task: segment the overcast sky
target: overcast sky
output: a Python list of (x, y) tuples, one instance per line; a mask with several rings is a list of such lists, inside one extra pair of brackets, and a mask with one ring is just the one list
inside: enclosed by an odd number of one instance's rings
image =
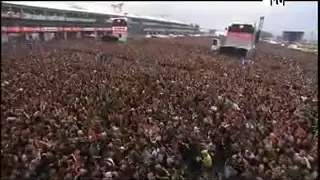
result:
[[(157, 1), (148, 2), (142, 1), (128, 2), (124, 2), (123, 10), (131, 14), (135, 14), (153, 16), (167, 15), (168, 19), (178, 20), (190, 23), (198, 23), (201, 27), (206, 28), (224, 29), (230, 22), (258, 22), (260, 16), (265, 16), (264, 30), (279, 34), (284, 30), (297, 30), (306, 31), (307, 36), (313, 31), (317, 30), (318, 14), (318, 2), (309, 2), (305, 1), (297, 2), (287, 2), (284, 7), (281, 5), (270, 7), (270, 0), (263, 0), (263, 2), (208, 2), (204, 1), (184, 2), (172, 1), (174, 2)], [(99, 12), (111, 12), (113, 11), (110, 5), (118, 2), (87, 2), (75, 2), (77, 1), (69, 2), (66, 1), (62, 2), (39, 2), (27, 2), (27, 1), (19, 3), (47, 6), (49, 7), (68, 6), (72, 4), (78, 5), (85, 8)]]

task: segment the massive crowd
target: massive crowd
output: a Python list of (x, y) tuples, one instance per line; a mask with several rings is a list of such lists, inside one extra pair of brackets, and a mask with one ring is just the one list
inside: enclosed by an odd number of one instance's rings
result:
[(111, 44), (89, 40), (60, 41), (32, 47), (32, 52), (18, 48), (6, 55), (2, 54), (1, 77), (1, 179), (102, 179), (106, 180), (117, 179), (198, 179), (275, 180), (312, 180), (318, 177), (318, 156), (317, 151), (318, 141), (317, 56), (309, 53), (298, 52), (273, 45), (260, 44), (255, 57), (250, 58), (245, 68), (238, 60), (222, 55), (213, 55), (208, 47), (204, 46), (205, 39), (190, 39), (148, 39), (134, 40), (125, 44)]

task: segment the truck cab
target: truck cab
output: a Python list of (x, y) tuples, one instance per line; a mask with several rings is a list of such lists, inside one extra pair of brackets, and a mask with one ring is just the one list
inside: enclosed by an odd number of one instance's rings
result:
[(211, 49), (214, 51), (218, 51), (219, 53), (224, 54), (238, 56), (246, 56), (249, 51), (253, 49), (254, 46), (255, 28), (253, 25), (249, 24), (232, 24), (226, 28), (226, 31), (224, 35), (214, 36), (212, 39), (212, 45)]

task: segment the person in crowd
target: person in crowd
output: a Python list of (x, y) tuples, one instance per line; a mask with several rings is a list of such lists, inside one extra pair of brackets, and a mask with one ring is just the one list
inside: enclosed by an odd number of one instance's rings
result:
[[(93, 40), (68, 40), (54, 41), (40, 44), (31, 53), (24, 50), (24, 44), (16, 44), (16, 54), (2, 54), (1, 67), (1, 179), (102, 179), (106, 180), (143, 179), (155, 180), (160, 179), (192, 179), (199, 180), (207, 178), (261, 180), (314, 180), (318, 178), (318, 110), (317, 105), (318, 99), (316, 55), (292, 50), (261, 43), (257, 46), (258, 54), (243, 80), (241, 66), (238, 60), (224, 55), (212, 55), (210, 49), (205, 46), (204, 39), (193, 37), (172, 39), (137, 39), (124, 44), (110, 43)], [(96, 58), (97, 53), (109, 55), (107, 61)]]

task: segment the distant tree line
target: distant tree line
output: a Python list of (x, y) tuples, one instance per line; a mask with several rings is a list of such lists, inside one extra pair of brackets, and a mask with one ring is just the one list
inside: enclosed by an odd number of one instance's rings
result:
[(263, 39), (267, 39), (272, 38), (275, 36), (271, 33), (266, 31), (261, 31), (260, 34), (260, 38)]

